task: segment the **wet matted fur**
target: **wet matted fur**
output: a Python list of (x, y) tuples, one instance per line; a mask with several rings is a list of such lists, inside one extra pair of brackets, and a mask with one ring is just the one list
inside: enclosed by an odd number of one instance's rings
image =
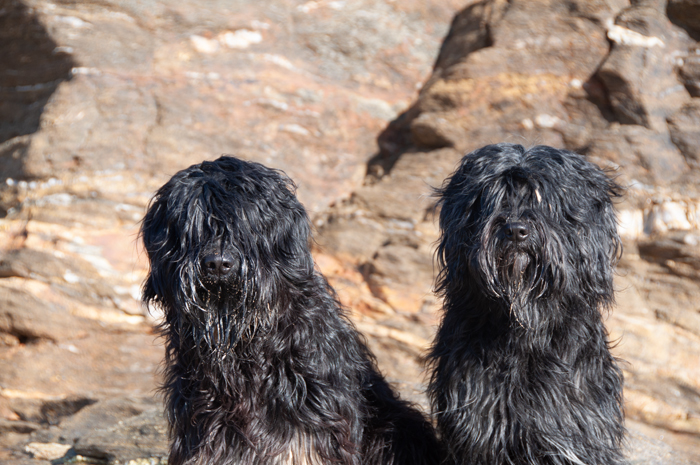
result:
[(165, 379), (163, 388), (171, 433), (170, 464), (398, 464), (438, 464), (438, 446), (431, 426), (418, 411), (399, 399), (378, 371), (373, 356), (344, 313), (327, 281), (316, 271), (309, 247), (310, 231), (308, 216), (294, 194), (294, 183), (279, 171), (228, 156), (202, 163), (179, 172), (154, 195), (140, 231), (150, 262), (150, 271), (144, 286), (144, 300), (165, 310), (161, 329), (166, 341)]
[(613, 304), (613, 270), (621, 251), (612, 199), (620, 195), (620, 188), (603, 171), (577, 154), (541, 145), (528, 150), (517, 144), (488, 145), (465, 156), (457, 170), (437, 192), (441, 233), (437, 255), (440, 270), (436, 288), (444, 299), (444, 316), (430, 354), (432, 377), (429, 389), (440, 436), (448, 451), (449, 463), (476, 465), (527, 464), (565, 464), (606, 465), (622, 463), (621, 446), (624, 434), (622, 400), (623, 376), (609, 350), (608, 337), (601, 314)]

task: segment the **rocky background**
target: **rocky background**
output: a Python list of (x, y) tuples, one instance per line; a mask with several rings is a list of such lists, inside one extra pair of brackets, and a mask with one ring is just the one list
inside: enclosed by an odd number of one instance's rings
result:
[(152, 328), (158, 317), (140, 306), (139, 295), (147, 264), (137, 241), (138, 224), (152, 192), (178, 170), (226, 152), (283, 169), (295, 180), (316, 227), (316, 259), (376, 352), (381, 367), (406, 397), (426, 407), (421, 361), (439, 319), (440, 304), (432, 292), (434, 242), (437, 238), (431, 189), (449, 175), (464, 152), (488, 143), (505, 141), (566, 147), (611, 170), (628, 189), (618, 207), (625, 250), (617, 278), (618, 304), (606, 321), (625, 371), (630, 463), (637, 464), (679, 464), (700, 462), (700, 3), (690, 0), (402, 0), (183, 0), (175, 3), (162, 0), (0, 0), (0, 291), (0, 464), (161, 463), (167, 441), (157, 390), (162, 345)]

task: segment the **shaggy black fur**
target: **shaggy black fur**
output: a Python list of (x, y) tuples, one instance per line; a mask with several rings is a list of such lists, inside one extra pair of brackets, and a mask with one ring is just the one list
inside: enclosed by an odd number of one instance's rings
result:
[(601, 312), (613, 305), (613, 270), (621, 251), (612, 199), (620, 195), (620, 189), (601, 169), (573, 153), (541, 145), (527, 150), (518, 144), (488, 145), (465, 156), (457, 170), (438, 191), (441, 234), (438, 250), (439, 273), (437, 289), (444, 299), (444, 316), (430, 355), (433, 371), (429, 391), (437, 419), (438, 431), (448, 451), (450, 463), (476, 465), (554, 464), (605, 465), (622, 463), (621, 446), (623, 439), (622, 374), (610, 352)]
[(169, 464), (434, 464), (439, 462), (438, 446), (431, 426), (419, 412), (398, 398), (380, 374), (365, 343), (346, 317), (327, 281), (316, 271), (309, 247), (310, 227), (306, 212), (294, 194), (294, 184), (281, 172), (231, 157), (222, 157), (213, 162), (202, 162), (178, 173), (155, 194), (140, 231), (152, 266), (144, 287), (144, 301), (160, 306), (166, 314), (161, 329), (166, 339), (165, 394), (172, 441)]

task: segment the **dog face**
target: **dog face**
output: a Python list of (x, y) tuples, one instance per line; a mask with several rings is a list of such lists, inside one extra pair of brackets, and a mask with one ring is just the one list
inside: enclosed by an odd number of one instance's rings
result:
[(200, 338), (210, 346), (228, 346), (235, 343), (247, 329), (267, 320), (265, 309), (270, 309), (269, 303), (276, 301), (276, 285), (313, 269), (313, 263), (308, 249), (309, 223), (304, 209), (296, 198), (292, 181), (282, 173), (257, 164), (230, 157), (222, 157), (212, 162), (204, 162), (179, 172), (156, 193), (143, 220), (141, 234), (151, 266), (144, 288), (144, 299), (147, 303), (160, 305), (166, 312), (166, 321), (199, 331)]
[(574, 153), (545, 146), (538, 146), (526, 151), (521, 145), (499, 144), (484, 147), (465, 156), (460, 166), (437, 193), (439, 197), (441, 236), (437, 255), (442, 268), (437, 289), (447, 295), (449, 285), (457, 292), (480, 293), (502, 302), (524, 327), (537, 323), (525, 309), (533, 299), (559, 300), (575, 296), (593, 296), (594, 302), (589, 302), (595, 308), (612, 302), (612, 268), (621, 250), (611, 198), (619, 196), (619, 187), (597, 167)]

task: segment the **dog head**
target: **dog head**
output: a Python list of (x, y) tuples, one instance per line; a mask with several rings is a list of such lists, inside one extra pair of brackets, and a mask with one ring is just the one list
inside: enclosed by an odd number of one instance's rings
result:
[(600, 168), (574, 153), (545, 146), (538, 146), (528, 150), (519, 145), (499, 144), (484, 147), (465, 156), (457, 170), (437, 192), (439, 198), (441, 237), (438, 248), (438, 258), (441, 270), (437, 288), (447, 297), (479, 293), (503, 303), (520, 324), (526, 327), (536, 325), (538, 316), (526, 309), (537, 299), (560, 302), (564, 299), (585, 298), (592, 308), (611, 304), (613, 298), (612, 281), (613, 267), (621, 251), (612, 199), (620, 195), (620, 188)]
[(150, 271), (144, 286), (143, 297), (148, 304), (156, 304), (164, 309), (167, 326), (193, 329), (208, 346), (228, 346), (235, 343), (250, 328), (269, 320), (273, 302), (279, 302), (283, 285), (299, 281), (314, 269), (309, 249), (309, 223), (305, 210), (294, 195), (295, 185), (285, 174), (258, 164), (224, 156), (215, 161), (198, 164), (177, 173), (154, 195), (142, 224), (141, 234), (150, 263)]

